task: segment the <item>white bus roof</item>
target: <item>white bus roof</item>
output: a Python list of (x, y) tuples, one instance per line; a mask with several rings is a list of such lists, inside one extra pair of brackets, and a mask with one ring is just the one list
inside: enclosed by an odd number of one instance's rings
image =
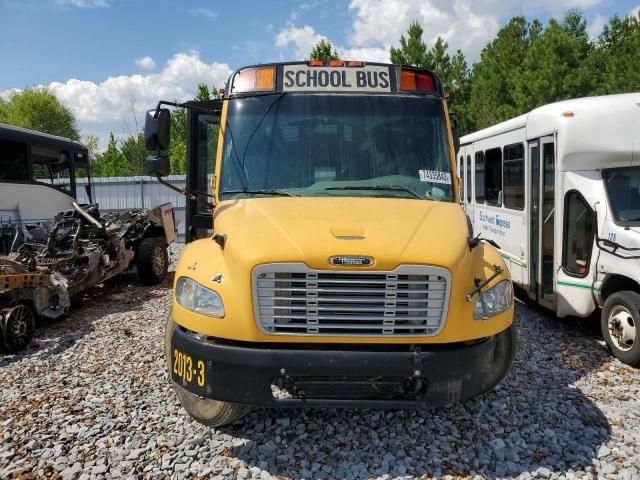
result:
[(528, 113), (474, 133), (462, 137), (461, 145), (467, 145), (518, 129), (524, 129), (523, 140), (532, 140), (543, 136), (557, 134), (558, 138), (557, 144), (558, 168), (562, 170), (588, 170), (625, 164), (629, 164), (632, 159), (640, 164), (640, 92), (615, 95), (581, 98), (558, 102), (537, 108)]

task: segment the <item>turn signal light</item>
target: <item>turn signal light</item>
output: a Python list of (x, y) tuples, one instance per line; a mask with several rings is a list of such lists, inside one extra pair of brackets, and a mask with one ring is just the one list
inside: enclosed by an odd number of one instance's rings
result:
[(242, 70), (236, 74), (233, 83), (233, 87), (231, 91), (234, 93), (240, 93), (258, 91), (275, 91), (275, 67), (259, 67), (255, 68), (250, 68)]
[(420, 72), (412, 70), (402, 69), (401, 73), (400, 90), (405, 91), (409, 91), (425, 93), (435, 92), (435, 84), (432, 76), (425, 72)]

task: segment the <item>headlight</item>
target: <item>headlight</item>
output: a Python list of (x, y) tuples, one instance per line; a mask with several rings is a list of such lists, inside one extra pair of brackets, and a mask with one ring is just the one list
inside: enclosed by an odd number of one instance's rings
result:
[(479, 294), (474, 307), (474, 319), (481, 320), (496, 315), (505, 311), (511, 306), (513, 295), (512, 283), (508, 280), (502, 280), (498, 284), (486, 291)]
[(215, 292), (202, 286), (193, 280), (186, 277), (181, 277), (177, 283), (175, 293), (177, 303), (183, 307), (192, 311), (205, 315), (220, 318), (224, 316), (224, 309), (222, 301), (219, 295)]

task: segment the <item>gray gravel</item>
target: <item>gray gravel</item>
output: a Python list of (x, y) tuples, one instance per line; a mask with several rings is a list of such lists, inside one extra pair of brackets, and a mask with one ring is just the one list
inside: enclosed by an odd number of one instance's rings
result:
[(504, 382), (490, 394), (452, 407), (426, 411), (337, 410), (283, 411), (259, 409), (235, 425), (219, 429), (206, 428), (191, 420), (179, 406), (169, 385), (163, 359), (163, 325), (169, 305), (170, 280), (155, 288), (142, 287), (130, 275), (93, 290), (78, 302), (69, 318), (42, 326), (31, 349), (0, 360), (0, 477), (125, 478), (229, 478), (252, 479), (287, 478), (463, 478), (472, 477), (603, 478), (640, 479), (640, 371), (623, 365), (607, 354), (594, 321), (554, 319), (540, 310), (519, 304), (516, 311), (520, 342), (515, 364)]

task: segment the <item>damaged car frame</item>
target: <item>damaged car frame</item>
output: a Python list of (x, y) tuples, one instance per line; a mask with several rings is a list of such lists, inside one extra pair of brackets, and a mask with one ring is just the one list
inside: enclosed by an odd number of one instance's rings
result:
[(0, 258), (0, 324), (2, 346), (5, 350), (14, 351), (28, 346), (34, 331), (37, 316), (53, 319), (61, 317), (69, 310), (70, 298), (135, 266), (142, 282), (146, 284), (158, 284), (166, 277), (169, 260), (167, 246), (175, 240), (175, 222), (172, 204), (165, 204), (150, 210), (142, 209), (127, 211), (123, 213), (108, 213), (101, 219), (96, 205), (81, 206), (74, 202), (73, 209), (62, 212), (57, 215), (51, 228), (35, 227), (24, 230), (28, 239), (13, 252)]

